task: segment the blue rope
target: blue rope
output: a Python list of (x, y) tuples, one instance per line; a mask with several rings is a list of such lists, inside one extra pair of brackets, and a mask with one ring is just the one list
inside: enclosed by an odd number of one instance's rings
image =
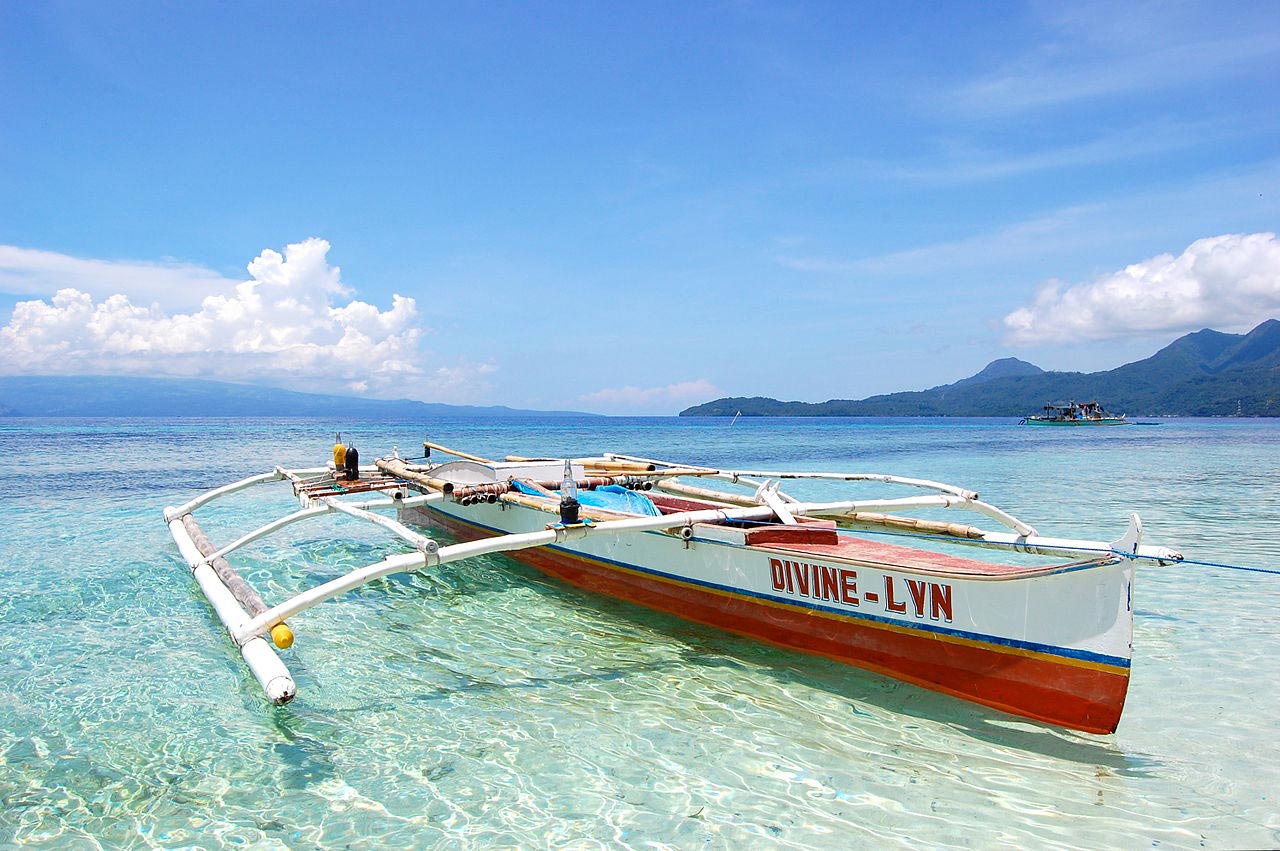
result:
[(1195, 565), (1228, 569), (1259, 573), (1276, 575), (1280, 575), (1280, 570), (1275, 570), (1271, 569), (1215, 562), (1184, 559), (1182, 563)]

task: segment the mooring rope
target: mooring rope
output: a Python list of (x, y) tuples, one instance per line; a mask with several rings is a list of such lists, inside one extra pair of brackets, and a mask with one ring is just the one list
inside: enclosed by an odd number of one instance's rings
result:
[(1194, 565), (1228, 569), (1251, 572), (1276, 575), (1280, 575), (1280, 570), (1217, 562), (1205, 561), (1189, 559), (1184, 559), (1181, 563)]

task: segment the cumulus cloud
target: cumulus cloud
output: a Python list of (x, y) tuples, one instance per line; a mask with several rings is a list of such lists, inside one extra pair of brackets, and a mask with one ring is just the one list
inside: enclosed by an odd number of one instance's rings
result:
[(668, 412), (674, 407), (685, 406), (692, 402), (701, 402), (722, 395), (713, 384), (705, 378), (658, 387), (640, 388), (629, 385), (619, 388), (604, 389), (580, 397), (583, 402), (608, 411), (633, 413), (650, 412)]
[[(341, 282), (340, 268), (327, 264), (328, 241), (313, 238), (287, 246), (283, 254), (269, 248), (248, 264), (249, 279), (223, 286), (221, 277), (208, 273), (215, 292), (203, 297), (191, 312), (167, 312), (158, 301), (142, 306), (120, 291), (95, 298), (105, 281), (134, 293), (126, 273), (155, 267), (117, 264), (9, 248), (0, 251), (10, 278), (65, 275), (66, 281), (49, 300), (18, 301), (7, 326), (0, 328), (0, 371), (9, 374), (133, 374), (153, 376), (188, 376), (274, 385), (315, 392), (351, 391), (363, 394), (440, 399), (443, 389), (458, 390), (466, 374), (492, 372), (492, 366), (459, 365), (427, 369), (421, 345), (425, 334), (414, 299), (396, 294), (389, 310), (349, 297), (352, 291)], [(189, 282), (203, 277), (182, 266), (180, 277)], [(140, 292), (150, 296), (152, 281), (142, 282)]]
[(1054, 280), (1041, 287), (1032, 304), (1005, 315), (1006, 343), (1019, 346), (1080, 340), (1103, 340), (1129, 335), (1187, 331), (1207, 327), (1239, 333), (1280, 314), (1280, 244), (1275, 233), (1226, 234), (1197, 240), (1177, 257), (1165, 253), (1100, 277), (1088, 283), (1070, 284)]

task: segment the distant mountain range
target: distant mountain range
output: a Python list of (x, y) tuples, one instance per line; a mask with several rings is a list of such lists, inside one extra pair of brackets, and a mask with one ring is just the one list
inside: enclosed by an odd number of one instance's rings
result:
[(501, 406), (491, 407), (461, 406), (406, 400), (377, 400), (345, 395), (310, 394), (265, 387), (203, 380), (92, 376), (21, 376), (0, 378), (0, 416), (67, 417), (334, 417), (346, 420), (362, 417), (422, 419), (428, 417), (584, 416), (578, 412), (520, 410)]
[(1280, 416), (1280, 321), (1271, 318), (1242, 336), (1206, 329), (1183, 336), (1150, 357), (1111, 370), (1093, 373), (1051, 372), (1012, 357), (994, 361), (974, 376), (926, 390), (874, 396), (859, 400), (832, 400), (820, 403), (784, 402), (765, 397), (723, 398), (685, 409), (680, 416), (863, 416), (1024, 416), (1038, 412), (1048, 403), (1097, 400), (1108, 410), (1133, 416)]

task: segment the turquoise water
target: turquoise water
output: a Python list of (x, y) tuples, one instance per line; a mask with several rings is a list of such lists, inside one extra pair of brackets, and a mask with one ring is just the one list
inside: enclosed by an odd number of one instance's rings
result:
[[(284, 655), (300, 694), (287, 708), (269, 707), (181, 563), (161, 517), (163, 507), (276, 464), (322, 464), (337, 429), (353, 434), (366, 462), (395, 446), (414, 455), (424, 438), (482, 454), (568, 455), (612, 450), (717, 465), (886, 472), (963, 484), (1047, 533), (1113, 540), (1124, 531), (1128, 510), (1142, 513), (1150, 542), (1175, 546), (1194, 560), (1280, 570), (1280, 423), (1253, 420), (1163, 421), (1157, 426), (1086, 430), (1018, 429), (1011, 420), (686, 420), (658, 418), (338, 423), (297, 420), (0, 420), (0, 847), (434, 848), (1280, 847), (1279, 576), (1207, 566), (1141, 567), (1137, 586), (1133, 678), (1126, 712), (1116, 735), (1096, 736), (1048, 728), (828, 662), (765, 646), (570, 589), (499, 556), (377, 582), (292, 619), (298, 643)], [(331, 517), (261, 542), (232, 560), (271, 602), (378, 558), (386, 539), (356, 522)], [(294, 506), (287, 490), (274, 485), (198, 515), (215, 543)]]

